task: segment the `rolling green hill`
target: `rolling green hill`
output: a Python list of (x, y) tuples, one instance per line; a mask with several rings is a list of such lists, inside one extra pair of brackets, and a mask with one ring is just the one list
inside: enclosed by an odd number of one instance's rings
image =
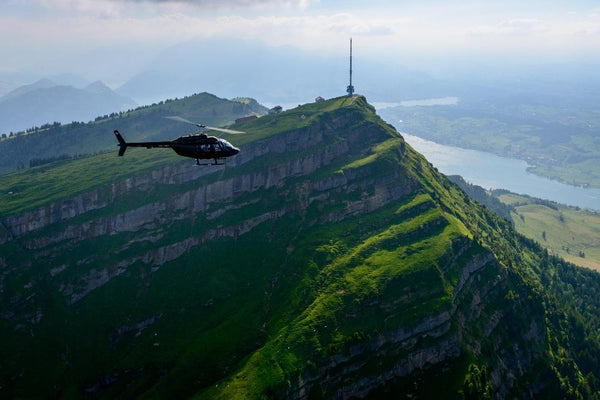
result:
[(519, 195), (503, 190), (495, 190), (489, 191), (478, 186), (467, 183), (460, 176), (449, 176), (451, 180), (456, 183), (473, 198), (497, 214), (511, 221), (517, 231), (525, 236), (538, 242), (551, 253), (557, 255), (574, 264), (600, 271), (600, 214), (593, 211), (565, 205), (524, 195)]
[(10, 190), (13, 201), (0, 211), (0, 398), (196, 398), (200, 399), (407, 398), (598, 398), (600, 373), (600, 322), (600, 275), (554, 258), (535, 243), (516, 233), (509, 222), (484, 209), (437, 171), (378, 116), (362, 96), (336, 98), (235, 125), (248, 133), (236, 142), (242, 150), (223, 167), (196, 167), (188, 160), (138, 148), (120, 159), (114, 154), (58, 162), (0, 177), (1, 195)]
[(263, 114), (268, 110), (252, 99), (225, 100), (208, 93), (201, 93), (188, 97), (162, 102), (127, 112), (119, 112), (97, 117), (93, 122), (75, 122), (68, 124), (50, 123), (30, 132), (24, 132), (0, 141), (0, 152), (3, 156), (0, 160), (0, 173), (7, 173), (19, 168), (25, 168), (33, 164), (41, 164), (60, 158), (70, 158), (116, 149), (115, 139), (111, 133), (114, 129), (119, 129), (128, 141), (169, 140), (194, 131), (191, 126), (170, 120), (164, 117), (176, 115), (211, 126), (219, 126), (231, 123), (237, 118), (253, 114)]
[(538, 201), (529, 197), (510, 194), (498, 194), (499, 199), (513, 208), (512, 217), (517, 231), (537, 241), (552, 252), (573, 263), (600, 271), (600, 213), (548, 202)]

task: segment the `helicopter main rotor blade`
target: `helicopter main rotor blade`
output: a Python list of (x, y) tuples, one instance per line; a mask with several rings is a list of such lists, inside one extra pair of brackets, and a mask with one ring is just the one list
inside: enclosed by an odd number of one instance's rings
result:
[(206, 126), (201, 126), (208, 130), (213, 130), (225, 133), (232, 134), (245, 134), (246, 132), (234, 130), (229, 129), (221, 128)]
[(176, 121), (185, 123), (204, 128), (205, 126), (188, 120), (179, 116), (167, 116), (164, 118), (170, 119)]
[(209, 130), (213, 130), (225, 133), (232, 134), (243, 134), (247, 132), (245, 132), (222, 128), (212, 127), (190, 121), (186, 119), (179, 116), (168, 116), (164, 118), (167, 118), (176, 121), (185, 123)]

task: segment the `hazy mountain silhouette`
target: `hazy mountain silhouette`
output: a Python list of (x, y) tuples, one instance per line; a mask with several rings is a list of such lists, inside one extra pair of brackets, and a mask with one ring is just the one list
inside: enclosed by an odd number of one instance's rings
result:
[(21, 86), (9, 92), (0, 98), (0, 102), (2, 102), (14, 98), (16, 98), (30, 92), (40, 89), (44, 89), (56, 86), (58, 86), (58, 84), (51, 80), (46, 78), (43, 78), (31, 84)]
[[(248, 94), (262, 102), (273, 103), (289, 103), (309, 101), (320, 95), (326, 97), (344, 94), (348, 83), (348, 55), (321, 55), (289, 47), (272, 47), (252, 41), (221, 38), (188, 42), (173, 46), (162, 53), (148, 68), (125, 83), (116, 92), (133, 98), (140, 103), (146, 104), (170, 97), (179, 97), (200, 91), (208, 91), (227, 98)], [(357, 55), (354, 59), (354, 86), (369, 98), (390, 100), (441, 96), (453, 94), (446, 87), (429, 75), (402, 67), (363, 59)]]
[(5, 133), (21, 131), (32, 127), (54, 122), (88, 121), (99, 115), (120, 111), (135, 106), (135, 101), (130, 98), (116, 93), (99, 80), (83, 88), (56, 84), (53, 80), (43, 79), (32, 84), (19, 87), (0, 98), (0, 133)]

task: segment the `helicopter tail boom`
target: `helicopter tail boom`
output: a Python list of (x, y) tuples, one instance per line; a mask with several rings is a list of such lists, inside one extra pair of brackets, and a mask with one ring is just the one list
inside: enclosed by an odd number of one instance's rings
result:
[(118, 130), (114, 130), (114, 133), (119, 143), (120, 148), (119, 151), (118, 155), (121, 156), (123, 156), (127, 148), (127, 144), (123, 138), (120, 134)]

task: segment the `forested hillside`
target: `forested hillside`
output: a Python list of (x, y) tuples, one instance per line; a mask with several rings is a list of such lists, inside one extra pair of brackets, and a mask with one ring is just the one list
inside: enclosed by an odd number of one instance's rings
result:
[(263, 114), (267, 109), (251, 99), (225, 100), (207, 93), (202, 93), (180, 99), (169, 100), (127, 112), (116, 112), (109, 115), (99, 116), (92, 122), (74, 122), (70, 124), (50, 123), (37, 128), (0, 141), (0, 152), (3, 156), (0, 160), (0, 174), (61, 159), (65, 159), (107, 151), (116, 148), (116, 141), (111, 131), (118, 128), (128, 140), (166, 140), (194, 132), (193, 127), (164, 118), (168, 116), (180, 116), (207, 125), (218, 126), (231, 123), (237, 118), (253, 114)]
[[(0, 397), (264, 399), (347, 398), (449, 398), (592, 399), (600, 397), (600, 275), (554, 258), (534, 242), (516, 233), (509, 222), (480, 206), (412, 149), (392, 127), (379, 118), (363, 96), (332, 99), (234, 125), (249, 134), (239, 137), (241, 152), (222, 167), (196, 167), (188, 160), (139, 149), (124, 157), (107, 154), (35, 168), (0, 177), (0, 193), (20, 193), (0, 213), (0, 342), (11, 346), (0, 346)], [(42, 197), (37, 189), (41, 176), (53, 182), (51, 196)], [(86, 177), (84, 166), (95, 165), (93, 180)]]

